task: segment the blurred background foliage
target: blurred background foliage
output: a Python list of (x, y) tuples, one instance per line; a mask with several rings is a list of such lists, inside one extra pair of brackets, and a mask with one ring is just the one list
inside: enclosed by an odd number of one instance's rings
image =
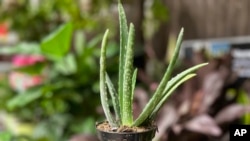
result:
[[(13, 121), (5, 122), (5, 127), (11, 131), (15, 130), (17, 134), (22, 133), (27, 134), (34, 140), (64, 140), (74, 133), (94, 133), (95, 121), (100, 120), (100, 112), (98, 115), (99, 95), (99, 73), (98, 68), (99, 54), (99, 50), (98, 46), (101, 38), (97, 36), (88, 42), (83, 41), (85, 38), (83, 32), (76, 32), (74, 40), (72, 41), (73, 26), (71, 22), (63, 25), (39, 43), (35, 44), (27, 43), (22, 43), (16, 46), (1, 48), (0, 53), (12, 55), (16, 54), (26, 56), (38, 55), (42, 57), (42, 61), (29, 65), (14, 67), (4, 79), (1, 86), (1, 96), (4, 101), (1, 101), (1, 109), (6, 112), (11, 114)], [(12, 74), (17, 72), (24, 74), (30, 77), (42, 77), (42, 82), (36, 85), (22, 89), (17, 89), (24, 86), (17, 86), (25, 82), (14, 84), (18, 81), (25, 81), (16, 76), (14, 82), (9, 79)], [(110, 43), (110, 52), (109, 57), (112, 58), (116, 52), (115, 44)], [(19, 131), (18, 126), (12, 126), (7, 124), (16, 124), (24, 124)], [(109, 61), (113, 66), (117, 63), (115, 58)], [(110, 72), (114, 71), (115, 68), (111, 68)], [(73, 42), (74, 46), (70, 47)]]
[[(9, 30), (18, 34), (19, 41), (13, 45), (5, 45), (0, 47), (0, 55), (7, 56), (7, 61), (12, 61), (12, 66), (8, 72), (1, 74), (0, 91), (0, 103), (1, 119), (0, 130), (5, 131), (0, 133), (0, 138), (7, 141), (15, 139), (20, 140), (51, 141), (59, 141), (67, 140), (75, 134), (95, 134), (95, 122), (103, 119), (102, 109), (100, 109), (99, 94), (99, 61), (100, 43), (103, 31), (107, 28), (112, 30), (108, 47), (107, 55), (109, 63), (107, 69), (111, 75), (111, 79), (116, 80), (116, 77), (111, 74), (117, 74), (118, 58), (117, 59), (118, 48), (118, 20), (117, 13), (117, 0), (108, 0), (104, 1), (94, 0), (2, 0), (0, 3), (0, 22), (6, 23)], [(138, 10), (147, 15), (140, 18), (141, 20), (137, 26), (137, 32), (145, 28), (145, 32), (140, 33), (143, 38), (151, 38), (154, 33), (158, 28), (161, 21), (168, 21), (167, 8), (161, 4), (160, 0), (137, 1), (140, 6), (146, 5), (146, 8), (136, 9), (129, 9), (128, 6), (134, 4), (135, 2), (128, 0), (123, 2), (129, 12)], [(15, 58), (21, 59), (21, 65), (16, 65)], [(144, 43), (143, 39), (138, 38), (138, 43)], [(31, 63), (26, 62), (33, 59), (38, 60)], [(140, 52), (137, 57), (144, 59)], [(131, 16), (128, 21), (135, 20)], [(31, 80), (33, 84), (25, 84)], [(153, 25), (155, 28), (148, 28)]]
[(98, 23), (101, 21), (105, 24), (112, 24), (112, 22), (108, 22), (112, 18), (107, 16), (107, 9), (111, 2), (111, 0), (105, 1), (75, 0), (14, 0), (1, 0), (0, 20), (4, 20), (9, 22), (11, 29), (17, 32), (20, 36), (21, 40), (38, 41), (46, 35), (53, 30), (59, 25), (66, 21), (72, 21), (74, 24), (74, 28), (79, 29), (83, 29), (83, 27), (85, 31), (94, 31), (98, 34), (100, 27)]
[[(53, 141), (75, 141), (75, 135), (95, 135), (95, 122), (103, 120), (103, 113), (100, 107), (99, 94), (99, 61), (100, 43), (103, 33), (107, 28), (111, 29), (108, 45), (108, 64), (107, 68), (112, 80), (116, 81), (118, 61), (119, 38), (117, 8), (117, 0), (0, 0), (0, 27), (5, 24), (8, 31), (17, 34), (18, 38), (17, 42), (2, 43), (5, 38), (1, 35), (2, 29), (0, 29), (0, 60), (12, 65), (8, 68), (1, 69), (9, 71), (0, 72), (0, 140), (8, 141), (12, 140)], [(139, 107), (134, 111), (137, 115), (140, 108), (157, 86), (175, 46), (175, 35), (183, 25), (185, 29), (185, 39), (245, 35), (249, 32), (245, 17), (249, 12), (244, 11), (249, 9), (244, 1), (222, 1), (219, 5), (216, 0), (203, 1), (161, 0), (121, 0), (128, 17), (128, 22), (133, 22), (136, 28), (135, 55), (134, 65), (138, 68), (138, 85), (135, 95), (135, 104)], [(249, 79), (241, 79), (232, 74), (230, 63), (231, 59), (228, 54), (217, 58), (212, 58), (206, 50), (195, 50), (190, 59), (179, 60), (175, 73), (177, 74), (183, 69), (201, 62), (211, 62), (207, 67), (197, 72), (198, 76), (185, 84), (169, 99), (159, 117), (159, 131), (156, 135), (157, 139), (165, 140), (169, 134), (168, 140), (189, 141), (201, 140), (208, 141), (214, 140), (227, 141), (229, 122), (250, 124), (250, 115), (245, 113), (250, 111), (249, 103), (250, 83)], [(200, 120), (206, 120), (206, 126), (200, 126)], [(222, 12), (228, 19), (221, 18)], [(243, 10), (239, 12), (238, 3)], [(175, 130), (178, 125), (181, 130)], [(206, 10), (212, 12), (204, 12)], [(238, 14), (242, 16), (234, 16)]]

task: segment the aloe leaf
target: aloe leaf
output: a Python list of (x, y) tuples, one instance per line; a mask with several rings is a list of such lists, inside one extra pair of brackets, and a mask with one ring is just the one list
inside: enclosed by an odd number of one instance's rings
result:
[(132, 77), (132, 84), (131, 95), (132, 93), (131, 98), (131, 103), (133, 103), (134, 93), (136, 83), (137, 73), (137, 69), (135, 69)]
[(183, 77), (176, 83), (172, 86), (170, 86), (169, 90), (164, 93), (164, 96), (154, 110), (151, 115), (150, 118), (151, 119), (156, 115), (159, 110), (163, 105), (164, 103), (171, 94), (182, 84), (186, 81), (194, 77), (195, 76), (197, 75), (193, 73), (191, 74), (189, 74)]
[(125, 125), (129, 126), (132, 124), (133, 120), (132, 107), (131, 99), (132, 93), (131, 95), (132, 85), (132, 80), (133, 58), (133, 54), (134, 30), (134, 25), (131, 23), (130, 25), (128, 39), (126, 51), (126, 58), (125, 63), (124, 70), (123, 93), (123, 105), (122, 124)]
[(208, 65), (208, 63), (203, 63), (198, 65), (197, 65), (187, 69), (176, 76), (170, 80), (165, 88), (163, 93), (165, 93), (169, 91), (170, 88), (171, 90), (171, 86), (172, 87), (177, 83), (184, 77), (190, 74), (191, 73), (192, 73), (202, 67)]
[(101, 103), (106, 117), (109, 123), (112, 127), (116, 127), (118, 125), (116, 125), (109, 108), (108, 98), (105, 82), (106, 76), (105, 78), (106, 66), (106, 50), (107, 38), (109, 30), (106, 30), (106, 31), (103, 37), (101, 48), (100, 66), (100, 91)]
[(118, 86), (118, 90), (120, 106), (121, 117), (123, 117), (123, 108), (122, 110), (123, 104), (123, 86), (124, 86), (123, 82), (125, 60), (126, 47), (128, 34), (128, 30), (126, 17), (124, 9), (122, 6), (121, 2), (119, 0), (118, 5), (119, 16), (120, 34), (120, 49), (119, 66), (119, 75)]
[(118, 95), (115, 89), (111, 80), (110, 79), (110, 78), (106, 72), (106, 81), (110, 95), (111, 95), (113, 105), (116, 117), (116, 121), (120, 121), (121, 117), (120, 116), (120, 109), (119, 104)]
[(170, 77), (172, 73), (173, 69), (178, 57), (182, 41), (184, 29), (182, 28), (179, 34), (177, 41), (176, 46), (173, 57), (172, 58), (166, 72), (165, 73), (162, 80), (159, 85), (155, 93), (141, 113), (138, 118), (134, 121), (133, 125), (137, 126), (138, 125), (139, 125), (144, 122), (153, 111), (159, 102), (165, 88), (166, 84), (167, 84)]
[[(204, 63), (197, 65), (185, 70), (185, 71), (182, 72), (170, 80), (167, 84), (163, 92), (163, 94), (167, 93), (181, 81), (182, 81), (182, 79), (186, 77), (195, 71), (204, 66), (208, 64), (209, 63)], [(162, 100), (165, 95), (161, 95), (163, 96), (162, 97), (158, 98)], [(155, 109), (157, 109), (157, 107), (155, 107), (155, 108), (153, 112), (151, 113), (155, 112)], [(157, 104), (160, 102), (153, 102)], [(150, 112), (146, 115), (151, 114)], [(144, 118), (146, 119), (149, 117)], [(136, 123), (132, 124), (135, 125), (135, 124)], [(141, 124), (140, 122), (139, 124)], [(147, 105), (146, 106), (147, 108)]]

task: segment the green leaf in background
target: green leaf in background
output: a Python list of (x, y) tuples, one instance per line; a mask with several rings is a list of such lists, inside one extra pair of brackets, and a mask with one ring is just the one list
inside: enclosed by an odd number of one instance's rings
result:
[(2, 132), (0, 132), (0, 141), (11, 141), (11, 133), (10, 133), (6, 131)]
[(21, 72), (32, 75), (37, 75), (42, 74), (42, 72), (46, 66), (47, 65), (43, 62), (37, 62), (39, 63), (35, 63), (34, 65), (25, 66), (16, 68), (13, 69), (16, 71)]
[(24, 43), (21, 43), (15, 46), (4, 46), (0, 48), (0, 54), (3, 55), (11, 55), (20, 54), (18, 55), (23, 54), (33, 54), (33, 55), (37, 54), (41, 54), (40, 47), (40, 45), (36, 43), (28, 43), (22, 42)]
[(68, 75), (75, 73), (77, 70), (77, 66), (75, 58), (73, 54), (68, 54), (67, 56), (62, 59), (58, 61), (57, 62), (55, 65), (55, 69), (59, 72), (63, 74)]
[(155, 18), (159, 20), (164, 22), (168, 20), (168, 18), (169, 12), (167, 8), (163, 2), (159, 0), (155, 0), (152, 6), (153, 16), (154, 14)]
[[(249, 105), (250, 103), (249, 97), (247, 92), (241, 89), (239, 91), (239, 95), (237, 99), (237, 102), (243, 105)], [(242, 119), (242, 123), (245, 124), (250, 124), (250, 113), (245, 113), (247, 114), (243, 115)]]
[(83, 121), (82, 128), (82, 132), (81, 133), (91, 134), (91, 133), (95, 132), (95, 126), (96, 122), (95, 124), (95, 119), (91, 118), (93, 117), (89, 117), (87, 118)]
[(102, 40), (102, 36), (101, 35), (97, 35), (97, 36), (93, 38), (93, 39), (88, 42), (88, 47), (92, 48), (98, 46), (99, 44)]
[(63, 57), (69, 50), (71, 45), (71, 39), (73, 32), (73, 27), (72, 23), (66, 23), (46, 37), (45, 38), (41, 43), (41, 49), (42, 53), (43, 53), (47, 56), (53, 59), (59, 59)]
[(77, 133), (82, 134), (82, 133), (86, 134), (90, 134), (94, 133), (96, 129), (95, 128), (96, 120), (92, 117), (87, 117), (82, 120), (82, 121), (74, 123), (75, 124), (71, 124), (72, 127), (71, 127), (74, 132)]
[(37, 88), (33, 88), (19, 94), (11, 99), (10, 100), (7, 104), (8, 108), (13, 109), (18, 107), (22, 107), (37, 99), (42, 96), (43, 92), (41, 89)]
[(83, 31), (81, 30), (75, 32), (75, 36), (74, 41), (76, 54), (80, 56), (81, 55), (86, 44), (86, 38)]
[(36, 141), (65, 141), (62, 138), (63, 132), (65, 129), (66, 124), (69, 122), (70, 117), (68, 115), (64, 114), (55, 114), (49, 118), (40, 122), (36, 127), (33, 132), (34, 132), (33, 137), (35, 140)]

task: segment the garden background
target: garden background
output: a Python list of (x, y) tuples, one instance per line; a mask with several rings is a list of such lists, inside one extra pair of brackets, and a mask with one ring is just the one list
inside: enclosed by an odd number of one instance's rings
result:
[[(108, 51), (108, 71), (113, 81), (117, 81), (119, 40), (117, 6), (117, 0), (0, 0), (0, 7), (0, 103), (0, 140), (7, 141), (13, 139), (19, 140), (46, 141), (75, 141), (96, 140), (95, 123), (104, 119), (103, 112), (100, 106), (99, 91), (99, 66), (100, 44), (103, 33), (108, 28), (112, 31), (109, 38)], [(176, 68), (176, 74), (187, 67), (204, 62), (209, 62), (208, 66), (203, 68), (197, 72), (198, 76), (181, 86), (167, 102), (157, 120), (159, 131), (156, 135), (156, 139), (171, 141), (228, 141), (228, 126), (233, 123), (250, 124), (250, 107), (249, 103), (250, 89), (250, 82), (247, 76), (240, 76), (233, 53), (234, 49), (242, 49), (247, 53), (250, 46), (250, 0), (244, 0), (188, 0), (122, 0), (129, 21), (135, 24), (136, 37), (135, 46), (136, 50), (134, 64), (138, 69), (138, 77), (134, 105), (134, 116), (136, 117), (156, 87), (164, 72), (174, 48), (176, 36), (182, 26), (185, 29), (183, 51)], [(246, 57), (238, 62), (246, 64), (250, 58)], [(211, 48), (220, 50), (214, 53)]]

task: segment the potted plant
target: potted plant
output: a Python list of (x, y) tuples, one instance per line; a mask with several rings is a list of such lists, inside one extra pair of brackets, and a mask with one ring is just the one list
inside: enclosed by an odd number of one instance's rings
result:
[[(174, 90), (180, 85), (187, 80), (197, 75), (194, 72), (198, 69), (208, 64), (206, 63), (200, 64), (190, 68), (182, 72), (175, 77), (171, 78), (172, 71), (177, 60), (182, 40), (183, 32), (183, 28), (179, 33), (174, 54), (164, 75), (159, 85), (154, 94), (145, 107), (137, 119), (133, 120), (133, 115), (132, 106), (134, 90), (136, 82), (137, 69), (133, 69), (133, 53), (134, 31), (134, 26), (131, 22), (128, 29), (125, 12), (119, 0), (118, 5), (119, 16), (120, 34), (120, 46), (119, 67), (118, 90), (115, 89), (106, 71), (106, 46), (109, 30), (106, 31), (103, 37), (101, 48), (100, 67), (100, 94), (101, 102), (107, 121), (102, 122), (97, 124), (96, 126), (99, 139), (103, 141), (151, 141), (155, 134), (157, 127), (154, 123), (154, 119), (157, 113), (167, 99)], [(111, 113), (110, 104), (112, 100), (112, 106), (114, 110), (114, 115)]]

